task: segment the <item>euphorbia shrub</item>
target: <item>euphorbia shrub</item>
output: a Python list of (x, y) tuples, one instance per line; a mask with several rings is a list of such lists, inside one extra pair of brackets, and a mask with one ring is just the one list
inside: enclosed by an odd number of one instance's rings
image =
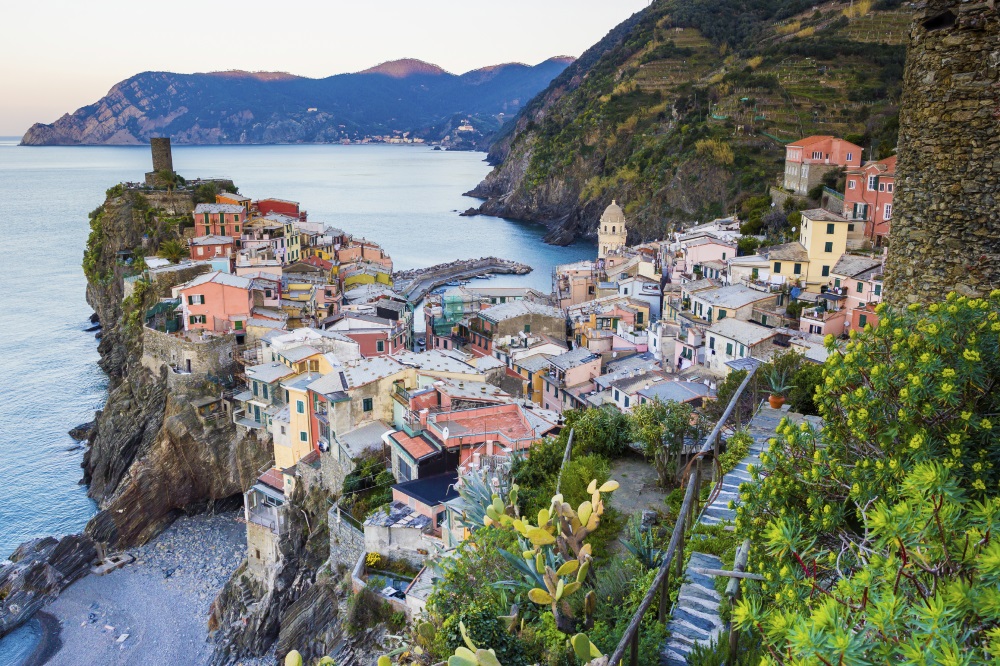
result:
[(743, 581), (744, 597), (733, 613), (741, 627), (762, 633), (768, 653), (763, 664), (996, 664), (1000, 658), (1000, 379), (1000, 290), (984, 300), (949, 295), (943, 303), (894, 311), (879, 305), (880, 324), (853, 336), (842, 353), (828, 340), (830, 354), (814, 399), (825, 424), (821, 431), (783, 421), (753, 474), (756, 483), (743, 485), (736, 523), (738, 532), (752, 541), (750, 569), (765, 576), (762, 582)]

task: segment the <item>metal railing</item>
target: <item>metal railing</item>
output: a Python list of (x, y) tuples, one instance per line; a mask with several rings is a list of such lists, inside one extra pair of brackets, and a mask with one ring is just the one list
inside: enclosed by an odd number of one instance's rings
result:
[(628, 625), (619, 644), (611, 655), (608, 662), (609, 666), (616, 666), (623, 660), (626, 650), (630, 651), (629, 666), (637, 666), (640, 637), (639, 632), (642, 620), (653, 604), (654, 600), (659, 599), (658, 618), (660, 622), (665, 622), (669, 609), (669, 588), (671, 568), (675, 569), (675, 576), (683, 576), (685, 537), (696, 521), (698, 494), (701, 478), (700, 458), (709, 453), (714, 453), (713, 480), (720, 487), (722, 480), (718, 465), (721, 432), (743, 392), (749, 384), (756, 371), (755, 367), (747, 375), (736, 391), (722, 416), (706, 439), (699, 452), (688, 465), (692, 469), (687, 477), (687, 488), (668, 547), (663, 557), (659, 570), (650, 587)]

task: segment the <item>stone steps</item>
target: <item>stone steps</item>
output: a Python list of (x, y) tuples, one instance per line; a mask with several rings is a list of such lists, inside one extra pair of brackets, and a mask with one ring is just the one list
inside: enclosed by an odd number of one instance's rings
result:
[(720, 569), (723, 563), (715, 556), (697, 552), (692, 552), (671, 618), (667, 626), (670, 637), (661, 652), (661, 663), (665, 666), (681, 666), (687, 663), (687, 657), (696, 645), (704, 645), (716, 640), (724, 625), (719, 616), (719, 605), (721, 597), (714, 587), (713, 577), (693, 572), (694, 568)]

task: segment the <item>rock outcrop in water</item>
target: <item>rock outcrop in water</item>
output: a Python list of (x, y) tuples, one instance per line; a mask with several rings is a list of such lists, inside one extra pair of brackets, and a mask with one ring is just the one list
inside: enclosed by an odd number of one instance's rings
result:
[(63, 589), (87, 573), (91, 563), (97, 557), (97, 548), (93, 539), (85, 535), (70, 535), (58, 540), (51, 537), (36, 539), (22, 544), (10, 557), (9, 563), (0, 564), (0, 638), (21, 625), (46, 604), (56, 598)]

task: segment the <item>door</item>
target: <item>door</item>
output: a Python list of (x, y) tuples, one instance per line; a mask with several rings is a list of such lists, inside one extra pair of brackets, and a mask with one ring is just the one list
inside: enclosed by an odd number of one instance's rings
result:
[(260, 409), (259, 405), (254, 405), (254, 420), (259, 423), (261, 420)]
[(186, 359), (186, 369), (188, 373), (192, 373), (192, 368), (191, 361), (190, 359)]

